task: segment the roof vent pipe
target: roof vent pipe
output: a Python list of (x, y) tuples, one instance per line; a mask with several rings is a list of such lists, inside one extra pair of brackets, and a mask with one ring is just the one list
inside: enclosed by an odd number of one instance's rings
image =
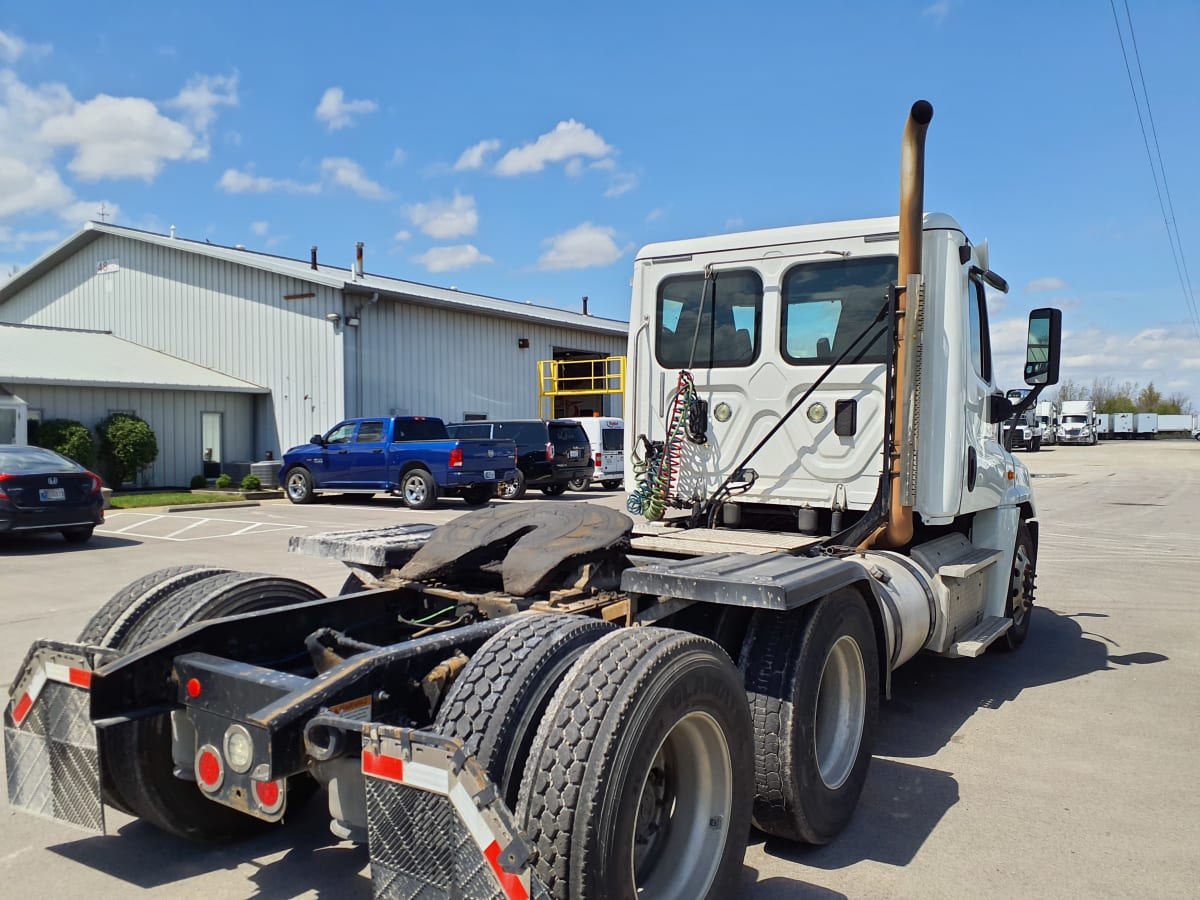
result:
[(588, 310), (588, 296), (584, 295), (582, 298), (582, 314), (585, 316), (589, 315)]
[(170, 229), (170, 238), (175, 240), (176, 236), (176, 226), (171, 224)]
[(310, 250), (311, 254), (311, 267), (314, 271), (318, 269), (317, 254), (318, 249), (316, 245), (312, 245)]
[(363, 242), (357, 242), (355, 260), (353, 270), (353, 277), (360, 280), (363, 276)]

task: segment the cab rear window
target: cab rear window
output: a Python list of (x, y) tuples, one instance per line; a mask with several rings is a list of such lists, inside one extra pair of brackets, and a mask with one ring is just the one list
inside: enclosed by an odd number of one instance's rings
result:
[(550, 441), (556, 444), (588, 444), (588, 440), (581, 426), (553, 425), (549, 425)]
[(604, 429), (601, 431), (602, 445), (602, 449), (606, 451), (623, 451), (624, 429)]

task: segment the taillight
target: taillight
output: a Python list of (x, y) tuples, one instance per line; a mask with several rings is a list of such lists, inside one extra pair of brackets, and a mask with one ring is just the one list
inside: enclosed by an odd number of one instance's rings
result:
[(3, 486), (3, 482), (13, 477), (11, 474), (0, 474), (0, 499), (9, 499), (7, 494)]
[(218, 751), (213, 745), (204, 745), (198, 752), (195, 763), (195, 774), (199, 785), (204, 791), (213, 792), (218, 791), (224, 779), (224, 766)]
[(555, 450), (554, 446), (552, 442), (548, 442), (545, 449), (546, 451), (546, 457), (547, 461), (553, 461), (555, 454)]
[(95, 473), (88, 472), (87, 475), (92, 479), (92, 486), (89, 493), (93, 495), (101, 493), (102, 487), (102, 480)]
[(594, 462), (596, 468), (602, 468), (602, 454), (598, 452), (595, 455), (595, 464)]
[(267, 782), (253, 781), (253, 790), (255, 799), (263, 812), (269, 815), (279, 812), (283, 805), (286, 795), (286, 783), (282, 780)]
[(448, 463), (450, 467), (463, 467), (463, 452), (461, 448), (457, 447), (451, 450)]

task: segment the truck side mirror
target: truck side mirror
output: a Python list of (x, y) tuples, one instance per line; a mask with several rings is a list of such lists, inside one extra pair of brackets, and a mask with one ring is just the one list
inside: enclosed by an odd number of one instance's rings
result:
[(1028, 329), (1026, 361), (1024, 369), (1024, 381), (1031, 386), (1046, 386), (1056, 384), (1059, 379), (1060, 347), (1061, 343), (1061, 310), (1053, 308), (1040, 308), (1030, 312)]
[(314, 434), (310, 439), (310, 443), (321, 446), (325, 443), (323, 436), (319, 434)]
[(987, 418), (987, 422), (990, 424), (1002, 423), (1011, 418), (1014, 410), (1014, 405), (1012, 401), (1000, 394), (993, 394), (988, 397)]

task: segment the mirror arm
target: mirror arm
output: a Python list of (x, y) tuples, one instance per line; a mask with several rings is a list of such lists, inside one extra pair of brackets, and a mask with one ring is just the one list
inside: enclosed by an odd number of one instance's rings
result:
[(1017, 404), (1014, 408), (1010, 418), (1017, 418), (1035, 404), (1039, 396), (1047, 385), (1035, 385), (1027, 396)]

